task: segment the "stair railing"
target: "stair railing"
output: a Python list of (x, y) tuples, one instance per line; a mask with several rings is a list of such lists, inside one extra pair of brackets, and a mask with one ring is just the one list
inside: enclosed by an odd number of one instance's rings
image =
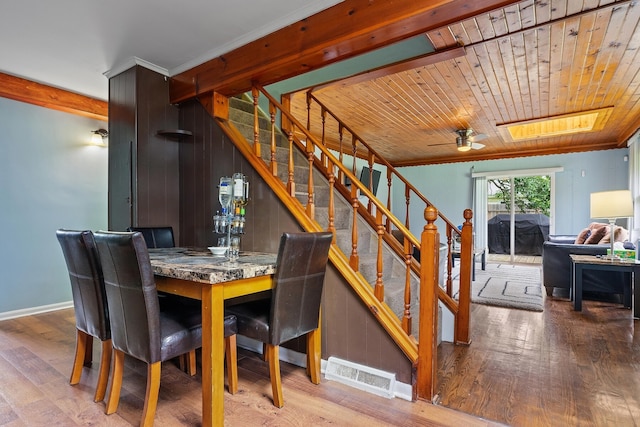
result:
[[(420, 210), (434, 205), (384, 158), (316, 97), (309, 90), (306, 94), (307, 128), (311, 133), (313, 123), (321, 123), (321, 138), (320, 142), (324, 147), (328, 147), (329, 123), (329, 118), (334, 122), (333, 129), (337, 134), (337, 141), (331, 141), (338, 152), (338, 160), (342, 163), (347, 155), (352, 159), (351, 172), (356, 176), (356, 157), (366, 159), (370, 171), (376, 163), (385, 166), (387, 173), (387, 195), (386, 208), (391, 211), (391, 202), (392, 186), (395, 178), (397, 185), (404, 186), (405, 208), (404, 226), (408, 231), (410, 227), (409, 213), (412, 204), (421, 203)], [(456, 317), (456, 326), (454, 339), (456, 343), (469, 343), (469, 325), (470, 299), (459, 297), (458, 302), (453, 297), (453, 278), (452, 274), (454, 253), (460, 257), (461, 266), (464, 262), (473, 263), (472, 257), (467, 261), (462, 256), (462, 242), (458, 253), (456, 253), (455, 242), (462, 241), (462, 227), (456, 227), (441, 211), (437, 211), (439, 221), (443, 222), (446, 234), (447, 258), (444, 282), (444, 289), (438, 288), (438, 297), (443, 303)], [(460, 287), (464, 289), (464, 293), (470, 295), (471, 280), (461, 275), (460, 280)], [(405, 239), (405, 247), (408, 241), (411, 246), (403, 248), (405, 254), (413, 252), (411, 240)], [(391, 232), (392, 222), (388, 217), (385, 226), (387, 232)], [(372, 173), (369, 173), (369, 183), (364, 183), (372, 192)], [(344, 141), (350, 137), (350, 152), (346, 151)], [(344, 175), (338, 174), (338, 182), (344, 182)], [(471, 216), (467, 220), (466, 215), (471, 215), (470, 211), (465, 214), (465, 223), (471, 221)], [(313, 120), (312, 113), (318, 114), (319, 119)], [(419, 270), (419, 265), (413, 264), (413, 271)], [(368, 209), (371, 214), (372, 203), (370, 198)]]
[[(419, 376), (418, 394), (424, 398), (431, 398), (435, 392), (435, 380), (437, 337), (437, 314), (437, 302), (439, 298), (455, 316), (455, 342), (466, 342), (464, 331), (468, 331), (469, 315), (464, 313), (464, 306), (469, 306), (470, 268), (471, 256), (471, 210), (464, 211), (466, 220), (462, 228), (462, 246), (460, 255), (461, 269), (459, 305), (450, 294), (440, 288), (438, 280), (439, 239), (425, 238), (425, 232), (420, 242), (397, 217), (372, 194), (371, 189), (357, 179), (354, 172), (347, 167), (320, 142), (286, 109), (261, 87), (254, 87), (252, 91), (256, 118), (258, 111), (258, 98), (261, 93), (267, 100), (273, 129), (277, 112), (281, 113), (281, 128), (288, 136), (289, 153), (287, 189), (291, 197), (295, 199), (294, 160), (294, 145), (307, 156), (308, 168), (306, 213), (311, 219), (315, 219), (315, 205), (313, 189), (313, 169), (322, 171), (328, 179), (329, 189), (328, 229), (332, 229), (335, 216), (333, 201), (334, 188), (342, 193), (351, 201), (353, 209), (352, 248), (348, 263), (356, 274), (359, 269), (357, 219), (362, 212), (359, 195), (367, 198), (366, 212), (373, 218), (374, 228), (377, 232), (377, 275), (374, 287), (375, 298), (384, 302), (384, 266), (382, 254), (383, 240), (389, 243), (394, 240), (387, 231), (394, 227), (402, 233), (404, 246), (401, 250), (407, 266), (404, 300), (405, 309), (400, 322), (406, 334), (411, 335), (412, 314), (410, 310), (411, 302), (415, 297), (411, 295), (410, 272), (415, 269), (416, 262), (412, 258), (413, 248), (419, 248), (425, 258), (418, 268), (420, 280), (420, 312), (417, 317), (421, 328), (420, 341), (422, 346), (418, 348)], [(426, 201), (425, 218), (431, 234), (438, 232), (434, 223), (439, 214), (433, 205)], [(270, 148), (270, 172), (276, 177), (276, 143), (272, 133)], [(259, 155), (259, 124), (257, 118), (254, 122), (254, 152)], [(448, 242), (458, 230), (446, 219)], [(353, 183), (348, 191), (341, 181), (348, 179)], [(436, 307), (423, 313), (423, 307)], [(374, 157), (370, 157), (370, 166), (372, 161)]]

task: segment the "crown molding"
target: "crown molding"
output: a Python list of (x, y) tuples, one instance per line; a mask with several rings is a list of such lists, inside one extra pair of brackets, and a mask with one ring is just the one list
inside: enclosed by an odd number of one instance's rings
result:
[(109, 70), (102, 74), (109, 79), (135, 66), (141, 66), (165, 76), (170, 77), (169, 71), (165, 68), (156, 65), (143, 59), (136, 57), (131, 57), (119, 64), (117, 64)]

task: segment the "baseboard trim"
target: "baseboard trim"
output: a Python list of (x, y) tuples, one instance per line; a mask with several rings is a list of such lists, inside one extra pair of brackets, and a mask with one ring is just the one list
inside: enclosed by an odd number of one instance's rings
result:
[[(280, 356), (280, 360), (306, 369), (306, 354), (297, 352), (280, 346), (279, 352)], [(261, 342), (239, 335), (237, 337), (237, 345), (240, 347), (259, 354), (262, 354), (263, 346)], [(393, 392), (394, 397), (409, 401), (412, 401), (412, 385), (395, 381)], [(321, 372), (326, 375), (327, 360), (321, 359)], [(348, 384), (350, 387), (354, 387)]]
[(4, 312), (0, 314), (0, 321), (12, 319), (26, 316), (35, 315), (58, 310), (65, 309), (74, 307), (72, 301), (65, 302), (41, 306), (22, 309)]

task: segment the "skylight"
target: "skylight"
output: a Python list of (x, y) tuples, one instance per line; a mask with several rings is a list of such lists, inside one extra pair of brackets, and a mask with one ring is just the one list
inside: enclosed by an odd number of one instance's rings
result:
[(497, 127), (506, 138), (515, 141), (519, 141), (565, 135), (586, 132), (591, 132), (601, 130), (604, 126), (614, 107), (605, 108), (574, 113), (550, 117), (497, 125)]

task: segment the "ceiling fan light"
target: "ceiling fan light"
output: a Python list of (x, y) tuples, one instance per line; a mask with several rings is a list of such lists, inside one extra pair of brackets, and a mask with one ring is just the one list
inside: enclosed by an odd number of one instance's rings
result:
[(458, 151), (465, 152), (470, 150), (472, 145), (472, 143), (469, 139), (460, 137), (456, 137), (456, 142)]

